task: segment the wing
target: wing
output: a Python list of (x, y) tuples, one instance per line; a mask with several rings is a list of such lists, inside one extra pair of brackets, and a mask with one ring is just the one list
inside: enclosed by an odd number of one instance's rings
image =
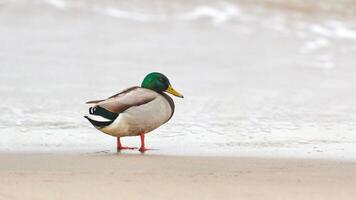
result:
[(93, 106), (96, 107), (101, 107), (111, 112), (116, 113), (120, 113), (133, 106), (137, 106), (148, 103), (149, 102), (153, 100), (157, 97), (157, 93), (153, 91), (146, 89), (138, 87), (133, 87), (135, 88), (131, 88), (124, 90), (124, 91), (110, 97), (108, 99), (95, 101), (89, 101), (97, 103)]
[(111, 98), (116, 97), (120, 95), (128, 92), (137, 88), (141, 88), (137, 86), (133, 86), (133, 87), (128, 88), (122, 91), (117, 93), (117, 94), (111, 96), (105, 99), (97, 100), (92, 100), (85, 103), (87, 104), (94, 104), (107, 100)]

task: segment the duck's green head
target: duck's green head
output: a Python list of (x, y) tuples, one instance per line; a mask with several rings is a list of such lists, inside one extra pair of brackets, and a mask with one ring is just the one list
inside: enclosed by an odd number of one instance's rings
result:
[(176, 91), (171, 85), (167, 77), (161, 73), (155, 72), (148, 74), (144, 79), (141, 85), (141, 87), (153, 90), (159, 93), (163, 92), (167, 92), (176, 96), (179, 97), (183, 98), (183, 95)]

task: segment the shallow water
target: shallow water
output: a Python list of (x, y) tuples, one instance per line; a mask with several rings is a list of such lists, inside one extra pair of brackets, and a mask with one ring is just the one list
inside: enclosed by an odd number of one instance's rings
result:
[[(206, 2), (166, 3), (158, 1), (152, 4), (109, 1), (105, 3), (84, 1), (47, 0), (43, 1), (3, 1), (0, 5), (0, 129), (0, 152), (78, 152), (82, 153), (111, 152), (115, 150), (115, 139), (97, 132), (82, 116), (88, 111), (84, 101), (107, 97), (128, 86), (139, 85), (145, 75), (152, 71), (161, 71), (169, 77), (174, 87), (185, 95), (185, 100), (175, 98), (176, 112), (171, 121), (147, 136), (148, 145), (158, 149), (150, 153), (184, 155), (224, 155), (356, 159), (356, 125), (355, 82), (356, 24), (354, 18), (314, 13), (313, 15), (288, 10), (269, 8), (265, 5), (258, 5), (239, 2)], [(139, 138), (124, 138), (124, 142), (130, 145), (139, 145)]]

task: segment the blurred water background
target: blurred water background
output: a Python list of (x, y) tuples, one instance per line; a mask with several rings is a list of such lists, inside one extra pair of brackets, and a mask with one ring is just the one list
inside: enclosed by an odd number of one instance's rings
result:
[[(173, 86), (185, 95), (185, 100), (175, 98), (176, 112), (171, 121), (146, 137), (148, 145), (157, 149), (150, 154), (268, 156), (316, 158), (356, 159), (356, 20), (356, 0), (303, 1), (299, 0), (280, 1), (276, 0), (195, 1), (181, 0), (168, 1), (160, 0), (147, 1), (33, 0), (0, 0), (0, 152), (36, 152), (43, 153), (70, 152), (90, 153), (115, 151), (115, 139), (97, 131), (81, 116), (88, 111), (84, 101), (107, 97), (128, 86), (139, 85), (146, 74), (153, 71), (161, 71), (169, 77)], [(139, 138), (124, 138), (123, 143), (136, 146), (140, 143)]]

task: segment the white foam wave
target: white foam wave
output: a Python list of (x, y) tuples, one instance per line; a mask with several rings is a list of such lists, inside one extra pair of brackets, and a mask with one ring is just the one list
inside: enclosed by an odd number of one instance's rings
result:
[(115, 8), (107, 8), (103, 10), (103, 13), (112, 17), (120, 18), (125, 19), (142, 22), (155, 21), (161, 21), (161, 17), (157, 16), (151, 16), (146, 14), (138, 13), (140, 12), (135, 12), (127, 11)]
[(351, 30), (347, 29), (344, 27), (337, 27), (335, 30), (336, 35), (341, 38), (353, 39), (356, 40), (356, 31)]
[(199, 6), (191, 11), (181, 14), (173, 14), (166, 16), (165, 15), (141, 13), (136, 11), (129, 11), (116, 8), (110, 7), (103, 9), (95, 9), (99, 12), (112, 17), (129, 20), (141, 22), (160, 22), (165, 21), (170, 19), (183, 20), (191, 21), (203, 18), (210, 18), (213, 24), (220, 24), (225, 22), (239, 15), (239, 9), (235, 6), (231, 5), (227, 5), (219, 9), (214, 7), (204, 6)]
[(331, 26), (330, 25), (328, 26), (318, 25), (314, 24), (309, 27), (310, 31), (316, 34), (321, 35), (327, 37), (335, 38), (340, 39), (347, 39), (356, 40), (356, 31), (350, 29), (341, 24), (335, 24)]
[(238, 16), (240, 12), (239, 13), (239, 9), (235, 6), (231, 5), (227, 5), (220, 9), (219, 9), (207, 6), (200, 6), (191, 11), (184, 14), (178, 15), (179, 19), (188, 20), (195, 20), (203, 18), (211, 18), (212, 22), (215, 24), (220, 24), (225, 22), (229, 20), (234, 17)]

